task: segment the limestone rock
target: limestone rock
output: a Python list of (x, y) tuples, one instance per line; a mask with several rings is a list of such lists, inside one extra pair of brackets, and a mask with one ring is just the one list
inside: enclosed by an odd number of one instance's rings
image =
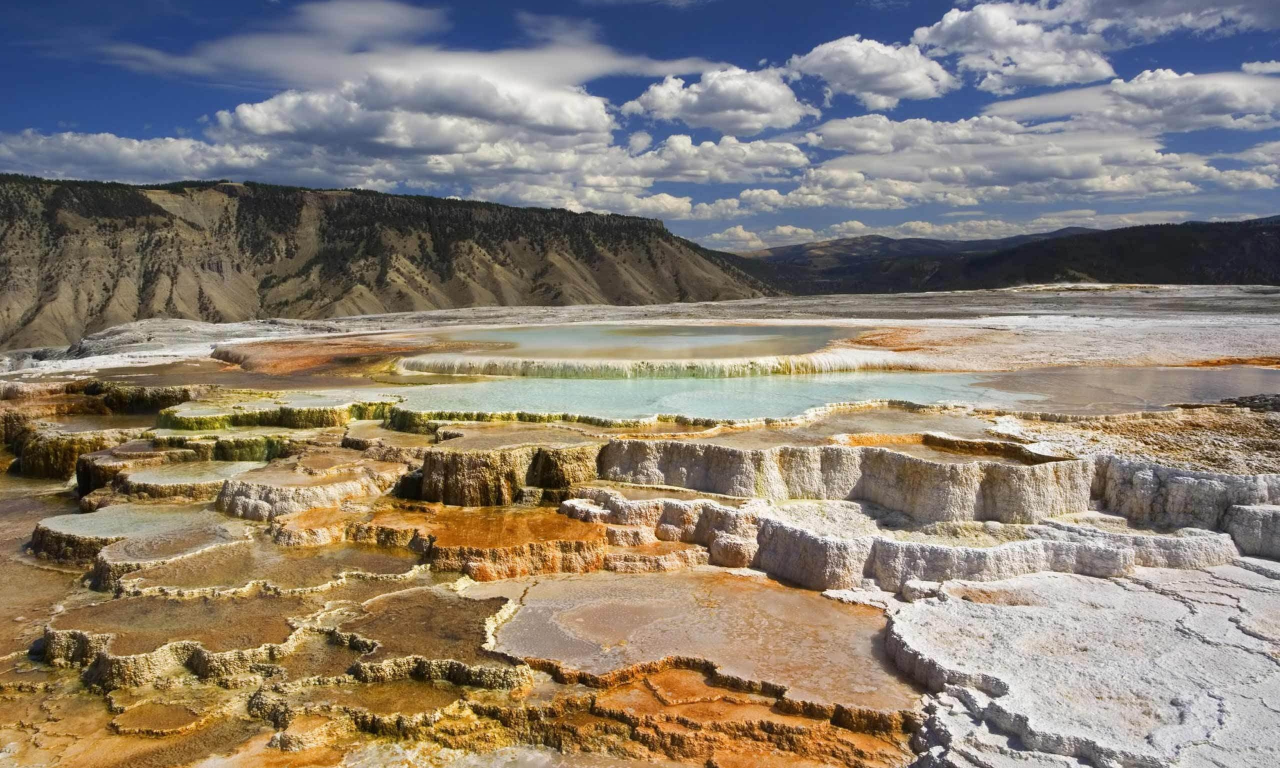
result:
[(1229, 508), (1225, 516), (1223, 527), (1230, 535), (1243, 554), (1280, 560), (1280, 505), (1260, 505), (1250, 506), (1236, 505)]
[(1280, 632), (1272, 618), (1280, 608), (1274, 587), (1265, 578), (1229, 565), (1202, 571), (1140, 569), (1130, 578), (1104, 581), (1069, 575), (1028, 575), (992, 584), (948, 583), (941, 597), (903, 605), (893, 614), (886, 646), (898, 667), (940, 696), (917, 746), (929, 755), (923, 766), (1124, 766), (1264, 766), (1280, 761), (1280, 745), (1274, 738), (1275, 711), (1266, 704), (1280, 694), (1280, 671), (1275, 662)]
[(404, 464), (382, 462), (335, 454), (317, 454), (279, 462), (226, 481), (217, 498), (217, 508), (226, 513), (248, 519), (270, 522), (281, 516), (298, 513), (311, 509), (335, 507), (345, 500), (359, 497), (380, 495), (390, 489), (407, 470)]
[(1180, 470), (1149, 463), (1123, 459), (1112, 456), (1098, 456), (1093, 495), (1102, 499), (1107, 510), (1136, 522), (1158, 527), (1197, 527), (1220, 531), (1223, 517), (1229, 508), (1236, 505), (1263, 505), (1280, 503), (1280, 474), (1236, 475)]
[(1093, 470), (1091, 463), (1083, 461), (1052, 461), (1034, 465), (1008, 465), (992, 462), (948, 463), (929, 461), (882, 448), (833, 446), (771, 448), (766, 450), (747, 450), (712, 444), (673, 441), (613, 440), (601, 451), (599, 462), (602, 477), (614, 481), (677, 486), (720, 494), (771, 499), (844, 499), (869, 501), (889, 509), (902, 511), (921, 521), (994, 520), (1016, 524), (1087, 509)]

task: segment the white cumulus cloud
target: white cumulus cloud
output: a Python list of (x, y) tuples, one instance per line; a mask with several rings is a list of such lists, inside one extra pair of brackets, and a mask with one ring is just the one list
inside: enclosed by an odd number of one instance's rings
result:
[(670, 76), (652, 85), (640, 96), (622, 105), (622, 113), (629, 115), (647, 115), (660, 120), (682, 122), (692, 127), (708, 127), (725, 134), (750, 136), (770, 128), (790, 128), (806, 117), (821, 114), (817, 109), (801, 102), (784, 80), (780, 70), (768, 69), (752, 72), (737, 68), (704, 72), (698, 82), (688, 83), (682, 78)]
[(942, 65), (923, 54), (916, 45), (890, 45), (853, 35), (819, 45), (807, 54), (793, 57), (787, 65), (795, 73), (821, 78), (834, 93), (854, 95), (870, 110), (892, 109), (903, 99), (915, 100), (937, 98), (958, 86), (957, 80)]
[(1007, 93), (1026, 86), (1049, 86), (1096, 81), (1115, 76), (1115, 71), (1102, 53), (1107, 44), (1100, 34), (1078, 31), (1066, 25), (1054, 27), (1023, 19), (1027, 14), (1027, 6), (1007, 3), (992, 3), (977, 6), (971, 10), (952, 9), (936, 24), (916, 30), (912, 42), (940, 55), (957, 54), (960, 68), (979, 75), (978, 88), (995, 93)]
[(1032, 97), (997, 102), (986, 109), (987, 114), (1020, 120), (1071, 119), (1078, 124), (1129, 126), (1151, 133), (1221, 128), (1254, 130), (1274, 127), (1280, 119), (1280, 78), (1237, 72), (1203, 74), (1179, 73), (1168, 69), (1146, 70), (1129, 80), (1116, 79), (1105, 85), (1060, 91)]

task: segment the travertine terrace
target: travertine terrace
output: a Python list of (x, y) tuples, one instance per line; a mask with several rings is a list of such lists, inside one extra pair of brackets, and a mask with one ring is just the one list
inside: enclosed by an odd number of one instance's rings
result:
[(927, 295), (900, 306), (882, 299), (780, 300), (672, 307), (481, 310), (221, 327), (151, 321), (116, 330), (0, 377), (0, 430), (8, 473), (0, 477), (4, 630), (0, 635), (0, 765), (149, 766), (716, 766), (983, 768), (1244, 768), (1280, 765), (1280, 420), (1273, 394), (1280, 391), (1280, 303), (1250, 288), (1112, 288)]

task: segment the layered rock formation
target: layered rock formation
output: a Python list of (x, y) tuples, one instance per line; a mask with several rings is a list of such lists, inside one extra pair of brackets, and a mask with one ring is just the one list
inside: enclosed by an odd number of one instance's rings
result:
[(802, 498), (863, 500), (928, 521), (989, 520), (1012, 523), (1026, 523), (1087, 508), (1093, 468), (1089, 462), (1045, 460), (1042, 464), (1020, 466), (981, 461), (962, 463), (938, 463), (877, 447), (783, 447), (764, 450), (744, 450), (724, 446), (673, 441), (613, 440), (602, 450), (599, 462), (602, 477), (615, 481), (678, 486), (728, 495), (774, 499)]
[(806, 354), (701, 360), (618, 360), (598, 359), (532, 360), (513, 357), (435, 354), (404, 358), (399, 365), (408, 371), (454, 375), (492, 375), (546, 378), (725, 378), (774, 375), (797, 375), (884, 369), (910, 369), (913, 365), (926, 370), (932, 367), (927, 359), (916, 360), (886, 351), (836, 347)]
[(219, 510), (238, 517), (267, 522), (283, 516), (317, 508), (335, 507), (345, 499), (379, 495), (389, 490), (408, 469), (404, 464), (363, 459), (357, 455), (337, 453), (318, 453), (280, 462), (226, 481), (217, 496), (217, 506)]
[[(19, 500), (0, 475), (0, 532), (23, 557), (0, 558), (0, 574), (25, 588), (5, 591), (0, 606), (22, 628), (0, 677), (0, 730), (13, 735), (5, 753), (35, 765), (54, 752), (81, 757), (69, 731), (139, 764), (216, 758), (237, 765), (493, 761), (527, 745), (552, 745), (583, 766), (616, 768), (665, 760), (721, 766), (904, 768), (1087, 764), (1143, 768), (1167, 765), (1269, 765), (1277, 630), (1272, 616), (1280, 541), (1274, 475), (1209, 473), (1160, 463), (1176, 446), (1143, 457), (1094, 451), (1079, 459), (1049, 437), (1087, 417), (880, 404), (828, 406), (785, 420), (602, 420), (562, 414), (470, 413), (466, 424), (430, 410), (430, 392), (393, 408), (392, 398), (343, 391), (203, 392), (201, 402), (177, 402), (162, 389), (89, 393), (27, 384), (5, 388), (0, 410), (22, 435), (37, 428), (33, 413), (78, 407), (83, 429), (136, 402), (170, 426), (77, 457), (81, 510), (68, 495)], [(1139, 423), (1268, 426), (1263, 417), (1229, 409), (1192, 419), (1174, 413), (1090, 421), (1135, 436)], [(1031, 430), (983, 440), (991, 423), (1046, 426), (1029, 445)], [(171, 502), (217, 495), (216, 505)], [(56, 667), (75, 667), (86, 689)], [(234, 725), (240, 741), (217, 735)]]
[(77, 463), (81, 455), (121, 445), (141, 435), (144, 430), (99, 430), (83, 432), (66, 432), (53, 425), (38, 425), (28, 431), (16, 442), (14, 451), (18, 458), (18, 473), (28, 476), (61, 479), (70, 479), (76, 476)]
[(606, 533), (602, 526), (577, 523), (567, 520), (548, 508), (515, 507), (484, 509), (442, 507), (423, 516), (419, 535), (428, 561), (438, 570), (461, 572), (478, 581), (488, 581), (551, 573), (586, 573), (604, 568), (607, 554)]
[[(1191, 529), (1172, 537), (1144, 531), (1118, 532), (1051, 519), (1035, 525), (1002, 525), (994, 522), (976, 530), (965, 529), (967, 523), (938, 526), (921, 520), (904, 530), (894, 514), (869, 505), (842, 503), (812, 503), (803, 509), (753, 502), (735, 509), (710, 500), (653, 499), (632, 501), (614, 490), (588, 488), (578, 491), (580, 498), (563, 501), (560, 512), (576, 519), (605, 523), (620, 529), (649, 528), (658, 540), (692, 542), (708, 548), (710, 564), (728, 567), (754, 567), (788, 582), (819, 590), (857, 588), (868, 582), (890, 592), (900, 592), (912, 581), (939, 582), (961, 579), (995, 581), (1025, 574), (1055, 571), (1107, 578), (1130, 574), (1138, 566), (1196, 569), (1229, 563), (1239, 555), (1229, 536)], [(987, 546), (974, 546), (984, 535), (993, 541)], [(927, 540), (912, 540), (918, 530)]]
[(489, 450), (453, 450), (445, 448), (426, 452), (423, 459), (421, 499), (459, 506), (495, 506), (513, 503), (524, 494), (524, 488), (543, 489), (566, 489), (571, 485), (596, 479), (596, 457), (600, 449), (598, 444), (588, 444), (572, 446), (519, 446)]
[(1229, 508), (1224, 516), (1223, 527), (1230, 535), (1243, 554), (1280, 560), (1280, 505), (1240, 505)]
[(1280, 503), (1280, 474), (1236, 475), (1181, 470), (1152, 463), (1104, 456), (1099, 458), (1093, 485), (1094, 495), (1104, 499), (1107, 509), (1135, 521), (1160, 527), (1194, 527), (1220, 529), (1227, 510), (1236, 505), (1263, 505)]
[(189, 431), (214, 431), (237, 427), (281, 427), (291, 429), (318, 429), (343, 426), (353, 420), (383, 419), (393, 404), (387, 401), (353, 401), (323, 402), (313, 405), (308, 402), (282, 405), (260, 396), (253, 402), (234, 402), (223, 408), (211, 408), (206, 404), (185, 407), (175, 406), (161, 410), (156, 424), (162, 428)]

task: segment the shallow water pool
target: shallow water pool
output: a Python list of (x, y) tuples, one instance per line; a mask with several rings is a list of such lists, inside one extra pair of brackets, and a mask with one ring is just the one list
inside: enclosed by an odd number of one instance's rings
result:
[(464, 355), (498, 355), (534, 359), (687, 360), (805, 354), (823, 348), (833, 340), (855, 336), (860, 329), (851, 327), (795, 325), (629, 325), (584, 324), (496, 328), (451, 332), (441, 335), (449, 341), (477, 343), (477, 348), (458, 352)]
[(622, 419), (667, 414), (713, 419), (778, 418), (796, 416), (811, 408), (832, 403), (885, 399), (925, 404), (956, 403), (1006, 409), (1080, 413), (1109, 413), (1157, 409), (1172, 403), (1194, 402), (1215, 403), (1224, 398), (1280, 390), (1280, 370), (1239, 366), (1223, 368), (1063, 368), (1001, 373), (866, 372), (711, 379), (579, 379), (495, 378), (463, 384), (400, 388), (394, 392), (405, 399), (404, 406), (414, 410), (567, 413)]

